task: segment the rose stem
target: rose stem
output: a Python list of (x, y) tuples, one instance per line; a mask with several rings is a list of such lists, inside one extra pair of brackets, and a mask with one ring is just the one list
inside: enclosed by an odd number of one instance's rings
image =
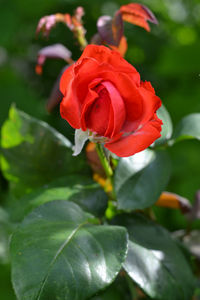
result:
[(81, 48), (81, 50), (84, 50), (87, 45), (88, 45), (87, 41), (85, 37), (84, 28), (80, 26), (81, 27), (78, 27), (74, 30), (75, 34), (76, 37)]
[(101, 144), (97, 143), (96, 144), (96, 150), (98, 154), (100, 160), (105, 172), (107, 177), (108, 177), (110, 180), (113, 175), (113, 171), (103, 151), (102, 146)]

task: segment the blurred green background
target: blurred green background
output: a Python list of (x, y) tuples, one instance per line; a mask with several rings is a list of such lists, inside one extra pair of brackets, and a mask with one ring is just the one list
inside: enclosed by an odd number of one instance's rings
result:
[[(60, 118), (57, 108), (51, 116), (46, 112), (45, 105), (54, 82), (65, 63), (61, 61), (48, 60), (45, 64), (42, 76), (36, 75), (34, 71), (37, 57), (37, 53), (40, 48), (57, 42), (62, 43), (72, 51), (74, 60), (79, 57), (80, 52), (74, 40), (71, 32), (61, 24), (57, 25), (51, 32), (48, 40), (41, 37), (35, 39), (35, 30), (39, 19), (43, 16), (58, 12), (65, 13), (72, 13), (75, 8), (80, 5), (84, 7), (86, 13), (84, 20), (87, 31), (86, 36), (88, 40), (96, 33), (96, 21), (102, 14), (111, 15), (122, 5), (130, 2), (119, 0), (106, 1), (102, 0), (95, 1), (84, 0), (80, 1), (76, 0), (17, 0), (13, 1), (1, 0), (0, 21), (0, 92), (1, 98), (0, 127), (7, 117), (10, 104), (15, 102), (17, 107), (34, 116), (44, 120), (55, 127), (64, 134), (68, 133), (68, 138), (73, 140), (73, 130), (70, 130), (65, 121)], [(140, 3), (148, 6), (156, 16), (159, 22), (159, 26), (151, 24), (151, 33), (147, 32), (141, 28), (129, 24), (125, 24), (125, 34), (127, 38), (129, 47), (125, 58), (135, 66), (141, 74), (142, 79), (151, 81), (156, 91), (169, 111), (174, 125), (185, 115), (195, 112), (200, 112), (200, 0), (141, 0)], [(200, 143), (196, 141), (185, 141), (177, 144), (169, 150), (171, 156), (173, 169), (172, 176), (167, 190), (174, 192), (193, 201), (196, 190), (200, 189)], [(185, 226), (185, 218), (177, 211), (157, 207), (156, 212), (159, 222), (171, 230), (175, 230)], [(1, 288), (1, 300), (15, 299), (11, 292), (11, 287), (6, 283)], [(9, 267), (0, 265), (0, 286), (4, 277), (9, 275)]]

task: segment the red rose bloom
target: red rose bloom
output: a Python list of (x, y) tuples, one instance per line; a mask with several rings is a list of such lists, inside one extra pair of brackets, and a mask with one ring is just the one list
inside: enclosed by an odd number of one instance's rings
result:
[(155, 95), (155, 91), (149, 82), (141, 82), (139, 74), (134, 67), (121, 57), (119, 53), (111, 50), (103, 46), (89, 45), (85, 49), (78, 61), (67, 69), (62, 75), (60, 85), (60, 89), (64, 97), (60, 106), (60, 110), (62, 118), (66, 119), (73, 128), (82, 130), (92, 132), (94, 138), (102, 138), (105, 147), (118, 156), (123, 157), (130, 156), (138, 152), (143, 150), (153, 143), (160, 136), (162, 121), (157, 117), (156, 112), (161, 105), (161, 100)]

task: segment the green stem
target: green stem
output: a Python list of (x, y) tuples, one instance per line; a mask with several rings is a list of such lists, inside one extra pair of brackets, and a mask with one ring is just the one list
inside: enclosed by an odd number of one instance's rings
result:
[(81, 26), (77, 27), (76, 27), (74, 31), (75, 37), (76, 37), (81, 48), (81, 50), (84, 50), (87, 45), (88, 45), (87, 41), (85, 37), (85, 31), (83, 27)]
[(127, 283), (131, 296), (131, 300), (137, 300), (137, 293), (135, 288), (133, 282), (130, 277), (126, 274), (126, 279)]
[(107, 177), (111, 179), (111, 178), (113, 175), (113, 171), (108, 160), (107, 159), (103, 151), (101, 144), (96, 143), (98, 144), (96, 144), (96, 149), (100, 160), (105, 172)]

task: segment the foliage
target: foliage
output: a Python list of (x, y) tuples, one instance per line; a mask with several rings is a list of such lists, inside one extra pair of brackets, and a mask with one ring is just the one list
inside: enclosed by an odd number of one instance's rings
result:
[[(82, 1), (86, 16), (76, 9), (80, 1), (29, 1), (19, 0), (14, 3), (4, 1), (0, 22), (1, 39), (0, 58), (1, 71), (0, 75), (2, 100), (0, 117), (1, 137), (0, 167), (0, 262), (1, 298), (5, 300), (65, 299), (122, 300), (138, 299), (183, 300), (198, 299), (199, 281), (199, 253), (198, 248), (200, 232), (199, 212), (200, 208), (199, 183), (199, 144), (200, 132), (199, 75), (199, 8), (198, 1), (142, 1), (142, 6), (130, 6), (127, 12), (124, 1)], [(66, 65), (79, 58), (81, 52), (74, 40), (81, 44), (93, 37), (93, 42), (106, 44), (113, 49), (118, 49), (125, 58), (138, 69), (144, 79), (152, 81), (164, 104), (158, 111), (158, 117), (163, 120), (162, 136), (147, 149), (133, 156), (122, 158), (114, 156), (107, 160), (107, 153), (97, 148), (101, 163), (94, 148), (89, 155), (89, 147), (76, 157), (72, 157), (74, 133), (67, 123), (60, 118), (56, 105), (61, 100), (58, 90), (59, 77)], [(37, 21), (44, 15), (49, 16), (56, 12), (63, 13), (56, 15), (51, 31), (47, 32), (48, 40), (42, 40), (41, 35), (33, 39)], [(43, 76), (37, 77), (34, 72), (38, 51), (38, 74), (43, 67)], [(81, 35), (77, 29), (77, 19), (82, 27)], [(47, 113), (43, 102), (49, 97)], [(47, 17), (37, 31), (44, 29)], [(53, 61), (48, 58), (57, 58), (65, 60)]]

